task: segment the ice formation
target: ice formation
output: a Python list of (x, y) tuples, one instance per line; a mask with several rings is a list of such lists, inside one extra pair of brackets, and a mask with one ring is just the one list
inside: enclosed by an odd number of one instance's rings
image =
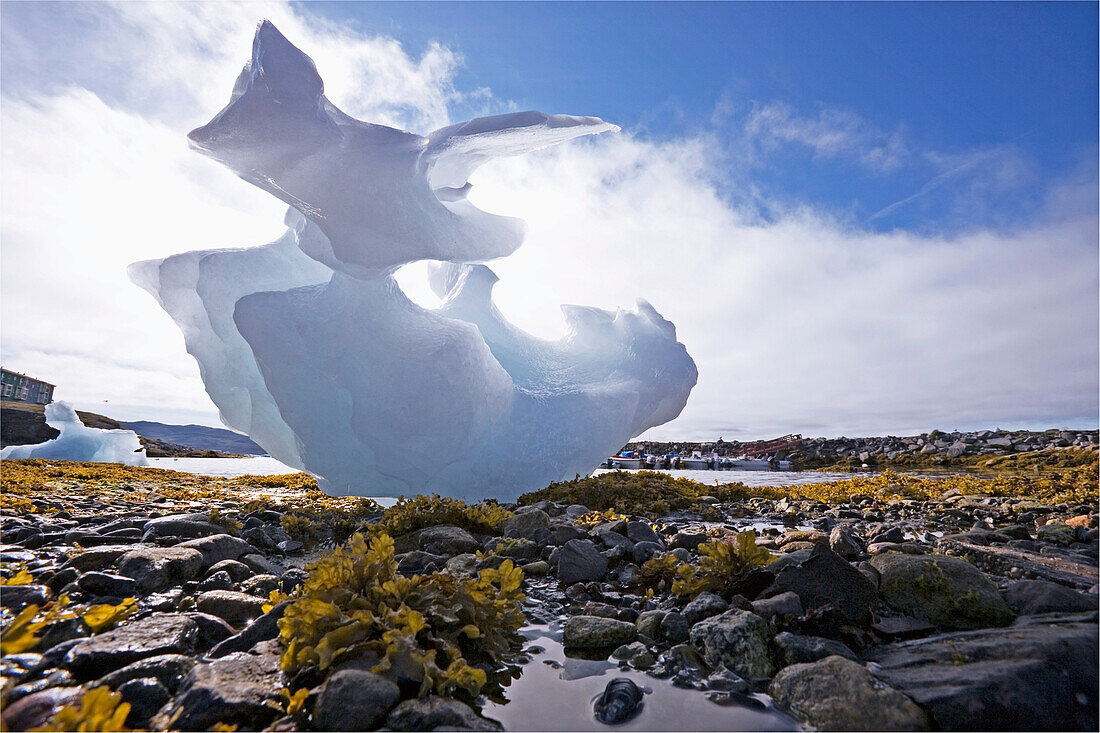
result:
[(9, 446), (0, 450), (0, 459), (39, 458), (78, 461), (120, 463), (138, 466), (147, 465), (146, 456), (137, 434), (129, 430), (104, 430), (86, 427), (80, 420), (73, 408), (66, 402), (58, 401), (46, 405), (44, 411), (47, 424), (61, 432), (57, 437), (41, 444)]
[[(131, 279), (151, 293), (182, 329), (188, 351), (197, 359), (206, 389), (227, 425), (248, 434), (277, 460), (311, 472), (329, 494), (372, 495), (435, 493), (456, 497), (514, 499), (519, 493), (590, 471), (633, 436), (679, 415), (697, 378), (696, 366), (676, 337), (675, 328), (642, 299), (632, 312), (563, 305), (570, 331), (558, 342), (538, 339), (509, 324), (492, 303), (493, 272), (481, 262), (511, 254), (525, 235), (522, 221), (486, 213), (467, 200), (470, 174), (487, 159), (530, 152), (580, 136), (619, 129), (597, 118), (527, 112), (474, 119), (424, 136), (350, 118), (326, 99), (314, 62), (264, 20), (257, 29), (251, 58), (236, 81), (228, 107), (189, 135), (193, 146), (288, 204), (285, 235), (262, 247), (192, 252), (130, 265)], [(392, 276), (402, 264), (425, 259), (442, 261), (432, 269), (431, 285), (444, 301), (436, 310), (421, 308), (406, 297)]]

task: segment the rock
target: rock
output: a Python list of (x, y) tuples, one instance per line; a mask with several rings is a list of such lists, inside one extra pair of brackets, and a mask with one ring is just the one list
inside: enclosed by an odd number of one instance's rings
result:
[(193, 538), (224, 533), (224, 528), (210, 522), (209, 515), (198, 513), (180, 515), (171, 515), (150, 520), (145, 525), (142, 541), (148, 542), (159, 537), (184, 537)]
[(781, 666), (788, 666), (792, 664), (813, 662), (831, 656), (840, 656), (851, 660), (858, 661), (856, 654), (846, 645), (839, 641), (816, 636), (798, 635), (787, 632), (781, 632), (775, 636), (773, 641), (777, 652), (777, 657)]
[(206, 651), (218, 643), (234, 635), (237, 631), (222, 618), (206, 613), (195, 611), (188, 611), (184, 615), (198, 623), (199, 631), (195, 644), (197, 651)]
[(583, 538), (586, 534), (569, 523), (564, 525), (553, 525), (546, 543), (555, 547), (563, 545), (572, 540)]
[(604, 526), (595, 528), (594, 533), (606, 547), (611, 548), (622, 547), (624, 552), (631, 552), (633, 548), (633, 543), (623, 534), (610, 530)]
[(397, 685), (384, 678), (366, 671), (347, 669), (333, 673), (324, 685), (313, 708), (313, 726), (319, 730), (342, 731), (367, 731), (377, 729), (385, 719), (388, 712), (400, 700), (400, 691)]
[(657, 544), (663, 548), (664, 543), (658, 534), (648, 522), (640, 521), (631, 521), (627, 523), (626, 531), (626, 535), (629, 540), (634, 543), (643, 542), (651, 542)]
[(397, 556), (398, 562), (398, 571), (405, 575), (421, 574), (433, 570), (437, 570), (445, 566), (447, 558), (441, 555), (435, 555), (424, 551), (414, 550)]
[(708, 541), (709, 537), (702, 533), (680, 532), (673, 536), (669, 547), (672, 549), (682, 549), (694, 551), (697, 550), (698, 546)]
[(154, 592), (191, 579), (198, 575), (203, 565), (202, 553), (194, 549), (175, 547), (144, 547), (131, 550), (121, 556), (118, 563), (118, 574), (134, 579), (141, 594)]
[(167, 654), (187, 654), (193, 651), (199, 632), (199, 625), (192, 619), (180, 614), (157, 614), (130, 623), (114, 630), (98, 634), (75, 645), (66, 653), (65, 662), (67, 667), (77, 679), (85, 680), (94, 678), (144, 658)]
[(117, 691), (121, 694), (122, 702), (128, 703), (132, 706), (125, 722), (129, 726), (138, 726), (143, 724), (147, 721), (165, 704), (171, 699), (171, 694), (160, 682), (152, 678), (135, 678), (124, 683), (118, 687)]
[(488, 731), (497, 731), (502, 730), (499, 725), (478, 716), (474, 710), (460, 701), (432, 696), (426, 698), (405, 700), (396, 706), (386, 718), (386, 726), (392, 730), (405, 731), (455, 730)]
[(642, 541), (634, 545), (631, 551), (633, 560), (637, 564), (641, 565), (655, 554), (663, 550), (663, 546), (653, 542)]
[(563, 642), (566, 647), (583, 648), (601, 648), (616, 647), (634, 640), (636, 632), (635, 624), (602, 617), (581, 615), (571, 617), (564, 623)]
[(876, 663), (873, 675), (912, 698), (929, 712), (938, 727), (944, 730), (1098, 730), (1098, 645), (1096, 614), (1020, 618), (1016, 624), (1006, 628), (959, 632), (873, 648), (864, 654)]
[(596, 581), (602, 579), (607, 573), (607, 560), (590, 540), (571, 540), (562, 547), (558, 560), (558, 575), (562, 583), (569, 584), (584, 581)]
[(480, 546), (476, 539), (468, 532), (460, 527), (448, 525), (438, 525), (424, 530), (418, 534), (417, 541), (419, 549), (432, 554), (451, 556), (476, 551)]
[(520, 566), (526, 576), (540, 577), (548, 574), (550, 570), (550, 566), (548, 562), (541, 560)]
[(1076, 539), (1075, 528), (1059, 523), (1041, 525), (1037, 529), (1037, 540), (1041, 542), (1049, 542), (1055, 544), (1066, 546), (1073, 544)]
[(817, 729), (828, 731), (861, 730), (905, 731), (930, 729), (929, 717), (914, 702), (901, 693), (879, 682), (859, 663), (837, 656), (830, 656), (820, 661), (789, 666), (779, 672), (767, 690), (777, 703), (788, 707), (794, 716)]
[(195, 539), (180, 543), (175, 547), (194, 549), (202, 554), (204, 568), (208, 568), (219, 562), (226, 560), (236, 560), (255, 551), (254, 547), (242, 539), (224, 533)]
[(839, 526), (833, 528), (829, 535), (829, 545), (832, 550), (844, 559), (849, 560), (856, 558), (862, 553), (863, 549), (861, 545), (849, 529), (845, 527)]
[(662, 622), (666, 612), (662, 610), (649, 610), (641, 613), (635, 623), (638, 633), (652, 639), (659, 639)]
[(682, 615), (690, 626), (702, 620), (721, 613), (729, 609), (729, 604), (720, 597), (710, 592), (703, 592), (683, 608)]
[(612, 652), (611, 657), (615, 659), (624, 660), (629, 660), (637, 655), (648, 651), (647, 646), (638, 640), (629, 644), (621, 645)]
[(3, 586), (3, 591), (0, 595), (0, 606), (18, 611), (31, 604), (41, 607), (46, 603), (50, 596), (50, 589), (44, 585), (29, 584), (31, 585), (11, 585)]
[(269, 574), (278, 576), (285, 572), (283, 568), (268, 559), (262, 555), (254, 553), (240, 557), (239, 560), (255, 573)]
[(270, 596), (271, 592), (277, 590), (281, 587), (281, 580), (274, 575), (268, 574), (257, 574), (244, 581), (240, 586), (240, 591), (255, 596), (259, 597), (266, 601)]
[(217, 573), (222, 571), (226, 572), (234, 583), (238, 583), (243, 581), (251, 576), (253, 572), (248, 566), (241, 562), (236, 560), (224, 560), (214, 564), (207, 570), (206, 577), (208, 578)]
[(1076, 591), (1056, 583), (1039, 580), (1020, 580), (1009, 584), (1004, 595), (1009, 605), (1014, 606), (1021, 615), (1057, 612), (1080, 612), (1097, 610), (1098, 606), (1097, 598)]
[(993, 585), (982, 573), (969, 563), (959, 558), (942, 556), (889, 555), (876, 555), (870, 562), (881, 573), (880, 592), (888, 605), (900, 612), (951, 629), (968, 629), (1007, 625), (1015, 615)]
[(206, 730), (219, 723), (257, 730), (264, 727), (280, 714), (275, 704), (280, 700), (279, 690), (282, 686), (279, 667), (280, 649), (276, 641), (262, 643), (255, 654), (235, 653), (211, 662), (196, 665), (187, 675), (176, 698), (159, 712), (152, 722), (154, 729), (167, 729), (169, 720), (178, 715), (170, 727), (180, 730)]
[(665, 614), (661, 620), (661, 635), (667, 642), (675, 644), (689, 640), (692, 625), (688, 621), (681, 613), (673, 611)]
[(79, 705), (84, 689), (79, 687), (54, 687), (27, 695), (12, 703), (4, 706), (1, 712), (5, 730), (21, 731), (43, 726), (62, 708), (68, 705)]
[(255, 596), (241, 592), (224, 590), (206, 591), (197, 597), (196, 606), (199, 610), (225, 620), (234, 625), (239, 625), (262, 614), (262, 607), (265, 601)]
[(262, 615), (237, 634), (227, 638), (217, 644), (208, 652), (207, 657), (214, 659), (219, 658), (233, 652), (248, 651), (261, 642), (277, 638), (279, 633), (278, 623), (290, 601), (284, 601), (272, 607), (270, 611)]
[[(869, 622), (871, 605), (876, 601), (875, 589), (863, 574), (823, 544), (818, 544), (799, 560), (789, 562), (778, 570), (773, 585), (763, 594), (770, 597), (788, 590), (797, 594), (803, 607), (809, 611), (832, 605), (852, 623), (861, 625)], [(793, 558), (801, 553), (794, 553), (786, 557)]]
[(197, 585), (198, 591), (230, 590), (236, 586), (228, 572), (224, 570), (211, 574)]
[(795, 617), (800, 616), (804, 613), (799, 596), (793, 592), (787, 591), (772, 597), (756, 600), (751, 603), (753, 612), (765, 619), (770, 619), (774, 616), (788, 616)]
[(551, 532), (549, 514), (537, 509), (532, 509), (512, 516), (504, 520), (500, 526), (500, 531), (504, 537), (520, 538), (529, 540), (544, 545), (550, 537)]
[(935, 631), (936, 627), (926, 621), (907, 616), (887, 616), (873, 623), (871, 628), (877, 634), (891, 640), (898, 640), (925, 636)]
[(115, 690), (128, 681), (145, 678), (155, 679), (168, 690), (173, 693), (177, 690), (185, 676), (198, 661), (190, 657), (179, 654), (166, 654), (140, 660), (108, 674), (95, 681), (94, 686), (105, 685)]
[(122, 598), (133, 596), (137, 593), (137, 585), (135, 581), (128, 577), (93, 571), (84, 573), (77, 582), (79, 588), (83, 591), (92, 595), (111, 596)]
[(597, 616), (605, 618), (616, 618), (618, 611), (616, 607), (609, 604), (591, 601), (585, 603), (582, 613), (589, 616)]
[(767, 622), (759, 616), (751, 612), (733, 609), (719, 615), (700, 621), (691, 628), (690, 637), (692, 646), (701, 652), (706, 663), (712, 667), (726, 666), (743, 677), (752, 678), (770, 677), (774, 670), (769, 641), (770, 633)]

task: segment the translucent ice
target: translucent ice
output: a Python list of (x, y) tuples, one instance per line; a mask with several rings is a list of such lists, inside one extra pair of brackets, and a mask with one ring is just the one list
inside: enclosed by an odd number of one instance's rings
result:
[(128, 430), (101, 430), (84, 426), (71, 406), (67, 402), (60, 401), (45, 405), (45, 417), (48, 425), (60, 431), (57, 437), (44, 443), (32, 445), (8, 446), (0, 451), (0, 459), (37, 458), (79, 461), (120, 463), (139, 466), (146, 465), (146, 456), (137, 434)]
[[(675, 327), (641, 299), (632, 313), (563, 305), (570, 331), (558, 342), (537, 339), (510, 324), (492, 304), (493, 273), (482, 261), (511, 254), (523, 240), (523, 222), (481, 211), (467, 200), (469, 174), (492, 157), (521, 154), (584, 135), (619, 129), (596, 118), (526, 112), (475, 119), (422, 136), (353, 119), (327, 101), (314, 63), (264, 20), (257, 30), (251, 58), (238, 78), (228, 106), (190, 136), (193, 146), (290, 205), (285, 236), (263, 247), (192, 252), (130, 266), (131, 279), (152, 293), (183, 330), (187, 349), (197, 359), (206, 388), (227, 425), (247, 433), (277, 459), (312, 472), (328, 493), (368, 495), (425, 493), (505, 499), (591, 469), (630, 438), (679, 415), (697, 378), (696, 366), (676, 338)], [(408, 300), (391, 275), (403, 264), (422, 259), (443, 261), (432, 270), (431, 283), (444, 302), (437, 310), (424, 309)]]

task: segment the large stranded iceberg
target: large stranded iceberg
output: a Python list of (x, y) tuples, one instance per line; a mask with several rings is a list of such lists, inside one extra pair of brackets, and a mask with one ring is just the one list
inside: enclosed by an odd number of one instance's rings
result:
[(104, 430), (86, 427), (80, 420), (73, 408), (67, 402), (59, 401), (46, 405), (44, 411), (47, 424), (61, 433), (55, 438), (40, 444), (9, 446), (0, 450), (0, 459), (34, 458), (79, 461), (119, 463), (138, 466), (147, 465), (146, 455), (137, 434), (129, 430)]
[[(523, 240), (523, 222), (483, 212), (467, 200), (470, 173), (492, 157), (522, 154), (581, 136), (619, 129), (599, 119), (528, 112), (475, 119), (422, 136), (350, 118), (327, 100), (313, 61), (264, 20), (257, 29), (251, 58), (238, 78), (228, 106), (190, 136), (193, 146), (290, 205), (285, 236), (263, 247), (192, 252), (130, 266), (131, 279), (151, 293), (178, 324), (225, 424), (248, 434), (278, 460), (314, 473), (323, 489), (332, 494), (373, 495), (426, 493), (507, 500), (553, 481), (588, 473), (629, 438), (679, 415), (698, 376), (694, 363), (676, 337), (675, 328), (643, 300), (632, 313), (563, 305), (570, 332), (556, 343), (536, 338), (511, 325), (491, 303), (495, 274), (481, 262), (513, 253)], [(402, 264), (423, 259), (439, 260), (430, 282), (444, 302), (437, 310), (421, 308), (406, 297), (392, 276)]]

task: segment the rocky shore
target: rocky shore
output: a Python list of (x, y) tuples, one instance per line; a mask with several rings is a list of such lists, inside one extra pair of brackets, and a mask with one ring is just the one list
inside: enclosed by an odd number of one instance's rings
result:
[[(1020, 430), (1016, 431), (996, 430), (943, 432), (938, 430), (907, 437), (888, 436), (853, 438), (801, 438), (792, 447), (773, 452), (773, 457), (794, 460), (801, 469), (857, 470), (864, 467), (941, 468), (949, 467), (1014, 468), (1031, 466), (1035, 462), (1024, 455), (1061, 448), (1095, 449), (1100, 441), (1097, 430), (1072, 430), (1051, 429), (1043, 431)], [(623, 448), (658, 455), (674, 453), (690, 455), (694, 451), (735, 457), (754, 444), (749, 442), (719, 440), (711, 442), (657, 442), (649, 441), (629, 443)], [(1039, 461), (1039, 465), (1051, 468), (1072, 465), (1062, 462)], [(1073, 453), (1061, 455), (1064, 460)]]
[[(3, 716), (5, 728), (239, 730), (500, 729), (483, 711), (487, 701), (507, 701), (510, 684), (541, 652), (516, 634), (524, 624), (549, 624), (569, 654), (648, 674), (649, 687), (668, 684), (730, 711), (767, 707), (786, 720), (823, 730), (1096, 730), (1098, 721), (1096, 453), (1090, 465), (1056, 474), (928, 479), (892, 474), (784, 489), (706, 486), (655, 474), (612, 474), (554, 485), (508, 506), (422, 497), (385, 511), (370, 501), (325, 498), (302, 476), (218, 479), (111, 465), (5, 461), (0, 495)], [(642, 695), (622, 686), (614, 715), (650, 715)]]

